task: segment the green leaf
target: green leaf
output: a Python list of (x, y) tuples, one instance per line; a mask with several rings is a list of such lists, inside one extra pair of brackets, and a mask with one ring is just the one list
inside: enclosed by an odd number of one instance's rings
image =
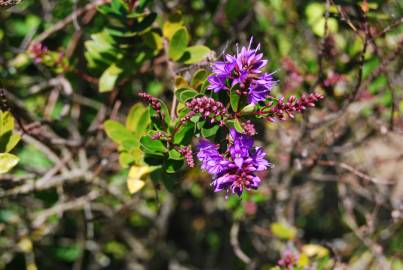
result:
[(102, 92), (107, 92), (113, 90), (116, 82), (119, 76), (119, 75), (124, 71), (115, 65), (117, 64), (112, 64), (111, 66), (104, 71), (100, 78), (99, 83), (99, 91)]
[(230, 100), (231, 106), (234, 112), (237, 112), (238, 110), (239, 105), (240, 95), (235, 92), (236, 89), (232, 88), (230, 91)]
[(21, 137), (19, 134), (12, 134), (12, 132), (10, 131), (0, 136), (0, 152), (10, 152), (17, 144), (20, 141)]
[(176, 13), (170, 15), (168, 19), (163, 25), (163, 36), (170, 40), (172, 37), (177, 31), (179, 29), (182, 27), (183, 27), (182, 15), (180, 12), (176, 12)]
[(180, 102), (184, 103), (188, 100), (200, 94), (196, 91), (192, 89), (186, 88), (182, 88), (177, 90), (176, 89), (175, 93), (177, 97)]
[(142, 150), (146, 153), (152, 154), (155, 155), (160, 155), (166, 152), (167, 152), (167, 150), (165, 146), (162, 142), (161, 140), (154, 140), (149, 136), (142, 136), (140, 140), (140, 146)]
[(171, 149), (169, 152), (169, 158), (175, 160), (183, 160), (183, 156), (175, 149)]
[(55, 252), (56, 258), (62, 261), (70, 262), (74, 262), (80, 255), (82, 251), (80, 245), (76, 244), (72, 244), (67, 246), (62, 246), (56, 247)]
[(185, 51), (188, 43), (189, 42), (189, 38), (188, 33), (185, 27), (180, 27), (175, 33), (170, 40), (168, 52), (170, 58), (175, 61), (181, 58)]
[(255, 111), (256, 109), (256, 105), (254, 104), (248, 104), (247, 106), (243, 107), (241, 111), (240, 110), (241, 115), (246, 115), (251, 113)]
[(244, 130), (239, 119), (235, 119), (234, 124), (234, 128), (235, 128), (237, 132), (242, 133), (244, 132)]
[(183, 160), (178, 160), (169, 158), (165, 160), (163, 166), (166, 172), (171, 174), (176, 172), (183, 166), (184, 162)]
[(133, 131), (136, 135), (136, 136), (140, 137), (145, 134), (145, 133), (150, 122), (150, 120), (148, 116), (147, 109), (143, 104), (139, 103), (133, 105), (130, 110), (126, 120), (126, 126), (129, 130)]
[(5, 112), (0, 111), (0, 135), (2, 135), (8, 132), (12, 132), (12, 131), (14, 127), (14, 119), (11, 113), (7, 111)]
[(206, 79), (208, 74), (206, 70), (202, 69), (198, 69), (194, 74), (191, 83), (192, 87), (194, 87), (196, 89), (203, 84)]
[(115, 143), (122, 144), (124, 140), (125, 141), (130, 141), (135, 139), (134, 134), (119, 122), (112, 120), (106, 120), (104, 124), (104, 128), (106, 133), (108, 137), (114, 141)]
[(201, 130), (201, 134), (206, 138), (214, 136), (217, 132), (219, 130), (220, 126), (216, 125), (210, 128), (202, 128)]
[(184, 62), (186, 64), (193, 64), (198, 63), (206, 59), (208, 54), (212, 51), (207, 47), (202, 45), (196, 45), (194, 46), (188, 47), (185, 51), (182, 58), (180, 60)]
[(180, 145), (181, 144), (187, 144), (191, 142), (193, 136), (194, 124), (189, 122), (184, 125), (174, 134), (173, 143), (176, 144)]
[(127, 152), (121, 152), (119, 156), (119, 163), (121, 167), (126, 168), (132, 163), (136, 160), (135, 159), (132, 155)]
[(297, 234), (297, 229), (287, 224), (278, 222), (276, 222), (271, 224), (271, 230), (273, 234), (273, 235), (281, 239), (287, 240), (291, 240), (295, 238)]
[(0, 174), (3, 174), (9, 172), (12, 168), (18, 164), (19, 160), (20, 159), (16, 156), (12, 154), (6, 153), (0, 153)]

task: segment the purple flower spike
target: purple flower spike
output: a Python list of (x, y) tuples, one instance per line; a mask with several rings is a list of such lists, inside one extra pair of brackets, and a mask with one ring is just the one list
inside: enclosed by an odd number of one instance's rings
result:
[(224, 61), (218, 61), (212, 65), (213, 74), (208, 79), (210, 84), (207, 89), (216, 92), (224, 90), (227, 91), (232, 87), (238, 84), (241, 88), (239, 92), (247, 95), (247, 99), (248, 103), (256, 104), (260, 101), (264, 101), (269, 94), (275, 83), (272, 74), (262, 73), (262, 69), (267, 65), (268, 60), (263, 59), (263, 54), (258, 52), (260, 49), (260, 43), (256, 48), (252, 48), (252, 44), (253, 38), (251, 38), (248, 48), (242, 47), (240, 53), (238, 49), (236, 56), (227, 54), (224, 58)]
[(240, 196), (244, 190), (256, 189), (260, 186), (261, 180), (255, 173), (256, 172), (265, 170), (271, 166), (269, 162), (265, 158), (265, 154), (261, 148), (257, 147), (253, 148), (253, 139), (246, 135), (236, 132), (235, 129), (230, 129), (230, 144), (227, 151), (223, 154), (219, 154), (217, 146), (206, 140), (202, 140), (199, 145), (199, 153), (196, 155), (202, 164), (201, 168), (211, 174), (213, 178), (212, 185), (215, 192), (218, 192), (224, 190)]

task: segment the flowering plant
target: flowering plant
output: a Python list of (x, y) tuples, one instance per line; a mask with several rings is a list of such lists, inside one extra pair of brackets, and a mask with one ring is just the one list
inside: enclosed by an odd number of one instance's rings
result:
[(171, 106), (171, 114), (168, 113), (167, 106), (160, 100), (146, 93), (140, 93), (140, 97), (149, 105), (150, 127), (147, 134), (141, 138), (141, 148), (145, 154), (145, 161), (150, 165), (162, 165), (161, 172), (169, 174), (174, 173), (180, 169), (184, 159), (190, 168), (194, 166), (193, 154), (191, 148), (192, 138), (200, 138), (196, 149), (201, 168), (212, 176), (211, 186), (215, 192), (223, 191), (241, 196), (244, 191), (258, 188), (262, 180), (256, 173), (269, 169), (271, 165), (267, 160), (263, 147), (255, 147), (253, 137), (256, 133), (255, 122), (259, 119), (264, 119), (272, 122), (294, 118), (295, 113), (303, 113), (308, 107), (312, 107), (324, 97), (316, 92), (297, 98), (291, 95), (286, 102), (284, 97), (277, 98), (272, 95), (272, 91), (277, 82), (274, 78), (273, 73), (267, 73), (263, 71), (268, 62), (260, 51), (260, 45), (252, 48), (253, 40), (251, 37), (249, 46), (238, 49), (235, 55), (226, 54), (223, 61), (216, 61), (211, 66), (212, 73), (207, 77), (205, 70), (196, 72), (193, 81), (204, 71), (204, 81), (197, 86), (178, 87), (175, 91), (175, 99)]

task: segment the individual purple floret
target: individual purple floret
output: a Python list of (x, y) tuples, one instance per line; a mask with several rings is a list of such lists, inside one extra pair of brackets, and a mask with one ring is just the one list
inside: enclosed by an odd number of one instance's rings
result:
[(266, 99), (275, 83), (272, 75), (267, 73), (262, 73), (262, 69), (267, 65), (268, 60), (263, 59), (263, 54), (258, 52), (260, 49), (260, 43), (255, 49), (251, 49), (253, 38), (251, 38), (248, 48), (242, 47), (240, 52), (237, 50), (236, 56), (226, 54), (224, 61), (218, 61), (213, 64), (212, 67), (213, 74), (208, 78), (209, 84), (208, 89), (217, 92), (224, 90), (228, 90), (238, 84), (241, 89), (237, 93), (242, 94), (246, 94), (248, 98), (248, 103), (255, 104)]
[(255, 172), (265, 170), (272, 165), (265, 159), (264, 160), (265, 154), (260, 147), (253, 147), (253, 139), (246, 135), (236, 132), (235, 129), (231, 129), (230, 132), (229, 145), (227, 151), (223, 154), (219, 154), (218, 147), (207, 140), (202, 140), (199, 145), (199, 151), (197, 156), (201, 163), (201, 168), (213, 176), (212, 186), (214, 187), (214, 191), (218, 192), (222, 190), (226, 190), (228, 195), (229, 191), (238, 194), (239, 197), (244, 190), (257, 189), (261, 183), (261, 179), (255, 175)]

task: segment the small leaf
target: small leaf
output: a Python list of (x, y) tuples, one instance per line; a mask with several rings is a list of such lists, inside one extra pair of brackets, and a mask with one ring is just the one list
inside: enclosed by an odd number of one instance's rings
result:
[(9, 139), (7, 143), (5, 148), (5, 152), (10, 152), (18, 143), (21, 139), (21, 136), (18, 134), (12, 134)]
[(178, 145), (183, 144), (187, 144), (191, 142), (193, 136), (194, 124), (189, 122), (184, 125), (174, 134), (173, 143)]
[(7, 111), (5, 112), (0, 111), (0, 135), (2, 135), (13, 130), (14, 126), (14, 119), (11, 113)]
[(121, 167), (125, 168), (135, 161), (135, 158), (130, 153), (126, 152), (121, 152), (119, 155), (119, 163)]
[(175, 32), (175, 33), (170, 40), (168, 53), (170, 58), (176, 61), (177, 60), (181, 58), (185, 51), (188, 43), (189, 41), (189, 37), (186, 28), (182, 27)]
[(145, 166), (132, 166), (129, 171), (127, 182), (128, 189), (131, 194), (138, 192), (140, 189), (144, 187), (145, 183), (145, 177), (154, 170), (155, 170), (155, 167)]
[(200, 69), (195, 72), (191, 82), (192, 87), (194, 87), (196, 89), (206, 80), (207, 76), (208, 75), (206, 70), (202, 69)]
[(256, 105), (254, 104), (248, 104), (247, 106), (243, 107), (241, 111), (240, 110), (241, 115), (246, 115), (251, 113), (255, 111), (256, 109)]
[(291, 240), (295, 238), (297, 234), (297, 229), (287, 224), (277, 222), (271, 224), (271, 230), (273, 234), (274, 235), (280, 239)]
[(177, 31), (179, 29), (183, 27), (182, 16), (183, 15), (179, 12), (177, 12), (169, 16), (168, 21), (166, 21), (163, 25), (163, 36), (170, 40), (172, 37)]
[(171, 149), (169, 152), (169, 157), (170, 159), (179, 160), (183, 160), (183, 156), (175, 149)]
[(183, 166), (184, 162), (183, 160), (177, 160), (169, 158), (165, 160), (163, 166), (166, 172), (171, 174), (176, 172)]
[(244, 130), (241, 123), (239, 119), (235, 119), (234, 124), (234, 128), (235, 128), (237, 132), (242, 133), (244, 132)]
[(212, 51), (207, 47), (202, 45), (196, 45), (194, 46), (188, 47), (185, 51), (182, 59), (179, 60), (183, 61), (186, 64), (193, 64), (198, 63), (206, 59), (208, 54)]
[(178, 89), (185, 88), (189, 88), (190, 86), (186, 80), (181, 76), (177, 76), (175, 79), (175, 87)]
[(118, 122), (113, 120), (108, 120), (104, 122), (104, 128), (106, 133), (108, 137), (114, 141), (115, 143), (122, 144), (124, 140), (125, 141), (130, 141), (135, 139), (133, 133), (128, 130), (128, 129)]
[(149, 136), (142, 136), (140, 140), (141, 149), (146, 153), (152, 154), (155, 155), (160, 155), (163, 153), (167, 152), (167, 150), (164, 144), (159, 140), (154, 140)]
[(217, 132), (219, 130), (220, 126), (216, 125), (210, 128), (202, 128), (201, 130), (201, 134), (206, 138), (214, 136)]
[(130, 110), (126, 120), (126, 127), (130, 130), (134, 132), (140, 137), (145, 134), (146, 129), (150, 122), (150, 120), (148, 116), (147, 110), (143, 104), (139, 103), (133, 105)]
[(19, 160), (20, 159), (16, 156), (12, 154), (6, 153), (0, 153), (0, 174), (3, 174), (8, 172), (14, 167), (18, 164)]
[(123, 70), (116, 66), (116, 64), (112, 64), (110, 67), (105, 70), (100, 78), (99, 83), (99, 91), (102, 92), (107, 92), (113, 90), (114, 87), (117, 80), (119, 76), (122, 72)]
[(236, 89), (232, 88), (230, 92), (230, 100), (231, 106), (234, 112), (237, 112), (238, 110), (239, 105), (240, 95), (236, 93)]
[(184, 103), (188, 100), (200, 94), (196, 91), (192, 89), (184, 88), (181, 89), (178, 89), (175, 93), (177, 97), (180, 102)]

